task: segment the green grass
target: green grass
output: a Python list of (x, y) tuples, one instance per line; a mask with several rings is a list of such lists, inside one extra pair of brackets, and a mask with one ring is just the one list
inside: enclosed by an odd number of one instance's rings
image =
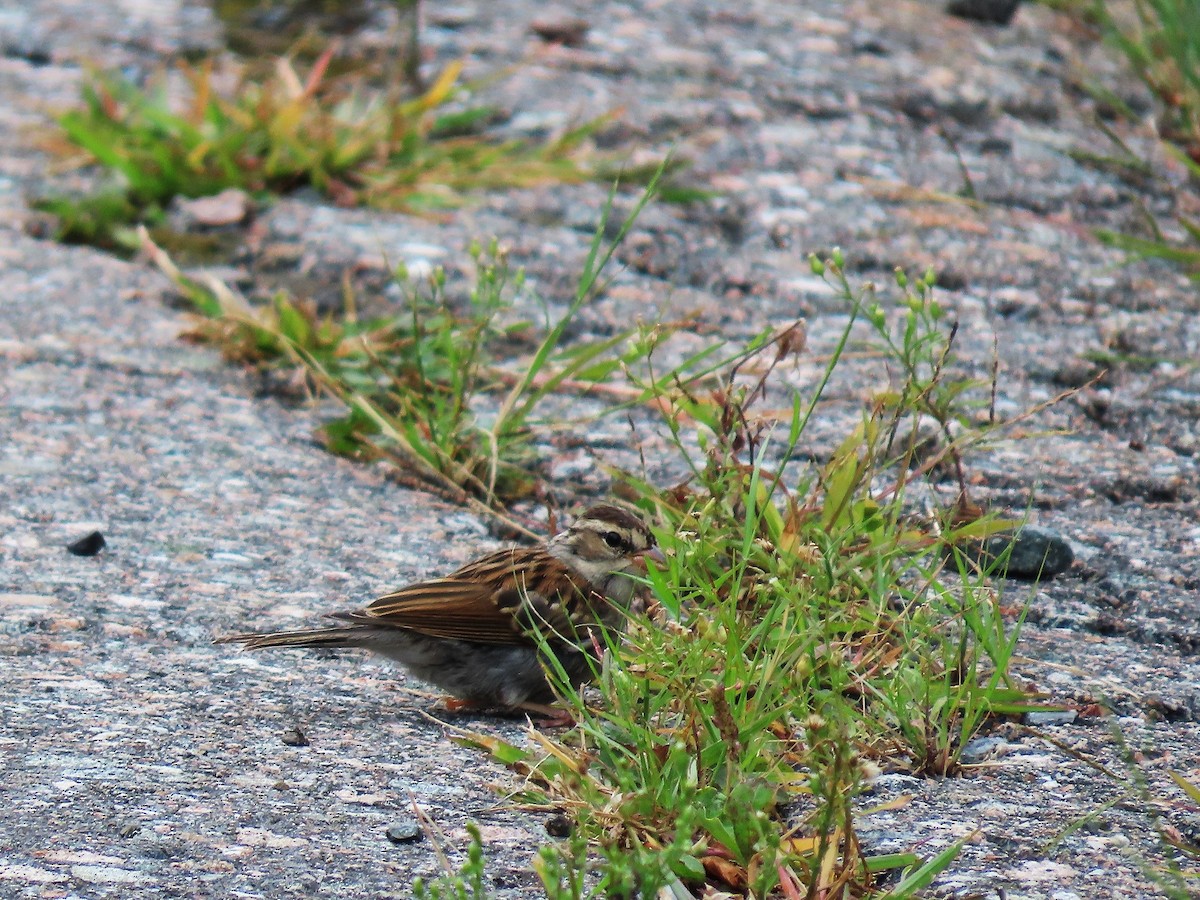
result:
[[(495, 512), (540, 490), (530, 438), (546, 399), (565, 389), (598, 395), (640, 353), (633, 326), (606, 338), (565, 346), (563, 336), (603, 284), (603, 273), (631, 225), (651, 198), (669, 161), (664, 163), (607, 246), (602, 242), (611, 210), (612, 194), (594, 236), (573, 298), (564, 313), (537, 324), (512, 320), (514, 293), (525, 291), (523, 272), (512, 270), (498, 244), (470, 248), (476, 276), (465, 307), (446, 298), (446, 272), (436, 269), (425, 283), (414, 283), (402, 269), (395, 275), (406, 296), (400, 312), (360, 319), (352, 295), (344, 314), (319, 317), (311, 306), (280, 293), (266, 306), (252, 306), (225, 285), (211, 281), (201, 284), (183, 274), (143, 229), (142, 238), (149, 255), (187, 297), (200, 317), (189, 336), (219, 346), (229, 359), (267, 371), (282, 371), (286, 380), (298, 375), (310, 394), (336, 398), (345, 412), (322, 425), (319, 433), (329, 450), (350, 457), (390, 460), (404, 476), (456, 500)], [(708, 348), (661, 375), (660, 381), (685, 384), (705, 376), (721, 363), (715, 348)], [(617, 391), (609, 415), (650, 398), (655, 386)], [(517, 337), (533, 348), (523, 359), (502, 365), (499, 359)], [(476, 400), (486, 397), (495, 414), (480, 417)]]
[(329, 78), (330, 49), (303, 76), (281, 57), (266, 78), (242, 77), (232, 88), (224, 88), (211, 63), (182, 70), (191, 92), (180, 104), (170, 102), (165, 80), (145, 90), (116, 75), (95, 75), (83, 85), (83, 106), (58, 117), (64, 151), (109, 170), (113, 182), (87, 198), (45, 198), (37, 205), (59, 217), (59, 239), (125, 250), (137, 248), (130, 226), (139, 223), (158, 226), (171, 199), (207, 196), (234, 187), (255, 194), (280, 194), (308, 185), (340, 205), (362, 205), (392, 210), (429, 211), (457, 206), (469, 192), (492, 188), (583, 180), (588, 175), (576, 158), (581, 144), (604, 120), (594, 120), (544, 143), (496, 140), (480, 132), (492, 110), (478, 107), (451, 109), (449, 103), (461, 94), (457, 84), (462, 64), (451, 64), (420, 97), (395, 103), (392, 91), (372, 91), (364, 87), (361, 74)]
[[(567, 325), (594, 293), (616, 245), (601, 246), (602, 222), (567, 314), (541, 328), (522, 366), (502, 368), (494, 346), (530, 325), (500, 325), (511, 309), (505, 289), (522, 285), (497, 248), (473, 248), (476, 278), (467, 310), (451, 308), (440, 271), (401, 315), (363, 322), (354, 315), (320, 320), (284, 296), (257, 310), (219, 286), (199, 287), (156, 256), (203, 313), (195, 332), (239, 361), (302, 372), (311, 390), (339, 398), (346, 414), (322, 427), (331, 450), (392, 461), (398, 469), (493, 509), (534, 489), (529, 439), (539, 402), (566, 383), (596, 385), (626, 378), (609, 413), (640, 403), (660, 411), (674, 451), (692, 470), (689, 480), (668, 491), (625, 474), (624, 487), (655, 523), (668, 563), (648, 575), (655, 614), (636, 621), (596, 674), (604, 702), (594, 707), (564, 688), (562, 697), (579, 724), (565, 739), (535, 734), (532, 748), (515, 747), (481, 735), (471, 739), (526, 775), (525, 801), (564, 808), (576, 823), (575, 841), (543, 848), (536, 865), (549, 897), (644, 896), (706, 882), (767, 897), (870, 893), (883, 869), (903, 869), (891, 896), (907, 896), (929, 881), (954, 855), (867, 858), (854, 837), (864, 779), (879, 765), (937, 777), (956, 774), (963, 746), (989, 718), (1030, 709), (1030, 700), (1006, 674), (1020, 622), (1004, 618), (1000, 596), (968, 561), (970, 544), (1014, 523), (980, 518), (967, 496), (963, 455), (994, 431), (985, 414), (993, 386), (955, 373), (955, 328), (932, 295), (933, 272), (914, 280), (897, 273), (898, 300), (888, 305), (847, 283), (839, 256), (812, 265), (844, 296), (852, 315), (824, 374), (806, 398), (793, 393), (785, 415), (755, 410), (789, 360), (806, 352), (803, 324), (760, 335), (738, 351), (711, 346), (665, 371), (656, 363), (672, 330), (647, 325), (592, 344), (563, 347)], [(864, 327), (896, 378), (872, 398), (859, 423), (820, 468), (793, 464), (830, 377)], [(956, 497), (935, 521), (913, 522), (907, 497), (911, 485), (941, 467), (956, 473)], [(927, 459), (898, 435), (901, 423), (930, 420), (946, 439), (942, 450)], [(473, 399), (490, 394), (497, 413), (486, 426), (475, 416)], [(454, 875), (429, 896), (473, 896)]]
[[(1130, 259), (1161, 259), (1177, 265), (1195, 280), (1200, 280), (1200, 222), (1184, 211), (1194, 208), (1200, 185), (1200, 5), (1193, 0), (1134, 0), (1133, 5), (1096, 0), (1087, 12), (1088, 19), (1097, 25), (1106, 39), (1120, 50), (1133, 71), (1152, 93), (1158, 105), (1158, 128), (1165, 154), (1176, 163), (1184, 178), (1173, 177), (1162, 171), (1161, 161), (1140, 160), (1112, 131), (1104, 130), (1119, 150), (1115, 156), (1077, 156), (1100, 168), (1133, 173), (1139, 182), (1150, 178), (1176, 196), (1174, 219), (1177, 234), (1169, 237), (1150, 213), (1143, 209), (1147, 227), (1144, 236), (1104, 229), (1096, 231), (1101, 240), (1126, 252)], [(1134, 122), (1138, 117), (1112, 92), (1094, 84), (1090, 88), (1098, 98)]]
[[(601, 703), (563, 687), (561, 697), (578, 724), (563, 737), (534, 733), (524, 748), (481, 734), (466, 738), (524, 774), (519, 802), (560, 809), (575, 823), (572, 839), (540, 848), (534, 867), (549, 898), (687, 896), (703, 883), (765, 897), (913, 896), (955, 857), (956, 843), (924, 860), (915, 853), (870, 857), (858, 843), (855, 824), (867, 810), (862, 788), (879, 767), (936, 777), (955, 775), (964, 745), (988, 720), (1036, 707), (1007, 674), (1021, 619), (970, 561), (974, 543), (1015, 523), (984, 517), (967, 494), (966, 456), (999, 433), (989, 411), (995, 385), (964, 375), (953, 351), (958, 328), (933, 296), (934, 272), (912, 279), (898, 271), (891, 300), (848, 283), (839, 253), (811, 265), (843, 298), (851, 315), (819, 381), (798, 393), (781, 375), (807, 349), (803, 322), (758, 335), (739, 349), (715, 343), (670, 366), (659, 364), (674, 333), (668, 325), (637, 325), (606, 340), (568, 346), (564, 338), (573, 319), (599, 289), (615, 248), (653, 192), (653, 185), (605, 246), (606, 209), (567, 313), (538, 326), (511, 322), (511, 290), (523, 287), (496, 246), (473, 248), (476, 276), (467, 306), (450, 303), (441, 271), (396, 314), (366, 322), (354, 313), (321, 319), (285, 296), (256, 309), (219, 284), (197, 285), (152, 246), (154, 257), (201, 313), (194, 333), (243, 363), (301, 374), (311, 392), (339, 399), (344, 414), (322, 427), (331, 450), (392, 461), (399, 473), (493, 511), (534, 489), (537, 461), (529, 453), (541, 403), (562, 388), (589, 389), (611, 415), (637, 406), (657, 411), (670, 449), (690, 477), (671, 489), (619, 472), (619, 493), (636, 502), (654, 525), (668, 561), (648, 573), (649, 613), (635, 617), (595, 673)], [(856, 423), (820, 465), (799, 462), (824, 393), (847, 348), (866, 349), (892, 378), (869, 399)], [(486, 897), (479, 841), (464, 870), (421, 888), (430, 897)], [(955, 480), (944, 509), (914, 516), (914, 489), (945, 471)], [(943, 435), (941, 449), (929, 454), (915, 439), (926, 420)], [(502, 360), (517, 328), (531, 351), (516, 364)], [(888, 870), (896, 873), (887, 890), (878, 881)]]
[[(467, 830), (470, 841), (467, 857), (457, 871), (449, 871), (443, 876), (429, 883), (421, 878), (415, 879), (412, 886), (414, 900), (486, 900), (487, 894), (485, 883), (486, 871), (481, 833), (475, 823), (468, 823)], [(443, 857), (443, 864), (449, 868)]]
[(360, 320), (351, 297), (348, 315), (318, 317), (312, 307), (280, 293), (266, 306), (252, 306), (222, 284), (199, 285), (179, 272), (162, 251), (150, 244), (152, 256), (190, 299), (200, 316), (188, 336), (220, 347), (228, 359), (266, 371), (281, 371), (286, 381), (298, 375), (309, 395), (335, 397), (344, 413), (320, 426), (319, 435), (331, 452), (362, 459), (388, 459), (409, 477), (460, 500), (472, 498), (494, 508), (532, 493), (535, 485), (527, 424), (537, 405), (563, 379), (598, 384), (618, 366), (615, 360), (590, 364), (620, 341), (613, 338), (563, 354), (555, 343), (583, 303), (575, 304), (539, 339), (525, 374), (515, 374), (501, 411), (486, 425), (471, 405), (479, 394), (504, 395), (504, 384), (492, 350), (534, 330), (529, 322), (500, 323), (500, 317), (511, 312), (511, 289), (522, 289), (523, 275), (512, 271), (496, 244), (472, 248), (476, 279), (466, 309), (458, 308), (445, 297), (445, 272), (436, 269), (425, 284), (414, 284), (402, 269), (395, 276), (408, 293), (400, 312)]
[[(310, 391), (340, 400), (344, 414), (322, 428), (334, 451), (391, 461), (400, 472), (480, 508), (498, 509), (536, 484), (536, 461), (529, 452), (541, 401), (565, 386), (604, 389), (609, 415), (637, 405), (658, 411), (673, 453), (691, 470), (687, 481), (668, 490), (622, 472), (620, 492), (640, 505), (655, 526), (668, 561), (648, 574), (651, 614), (636, 619), (596, 673), (602, 703), (561, 690), (578, 725), (564, 737), (535, 734), (526, 748), (477, 734), (469, 739), (526, 776), (520, 801), (560, 808), (576, 823), (572, 840), (543, 847), (534, 865), (550, 898), (654, 896), (660, 888), (679, 896), (704, 882), (757, 896), (912, 896), (952, 860), (956, 846), (934, 855), (867, 856), (855, 838), (865, 780), (880, 767), (939, 777), (956, 774), (963, 745), (990, 719), (1031, 709), (1033, 701), (1007, 675), (1020, 621), (969, 558), (972, 544), (1015, 523), (982, 517), (967, 495), (966, 454), (998, 433), (987, 412), (995, 385), (962, 375), (953, 351), (957, 329), (933, 296), (934, 273), (911, 279), (898, 271), (894, 299), (886, 302), (846, 281), (840, 255), (811, 265), (843, 296), (851, 315), (820, 381), (799, 394), (779, 376), (807, 348), (803, 323), (759, 335), (739, 349), (714, 344), (670, 367), (658, 364), (673, 330), (648, 324), (590, 344), (566, 346), (567, 326), (599, 288), (617, 243), (604, 246), (602, 220), (569, 310), (539, 326), (511, 322), (510, 290), (523, 287), (496, 246), (472, 248), (477, 276), (466, 308), (448, 301), (444, 273), (435, 272), (424, 291), (413, 290), (403, 313), (368, 321), (354, 314), (321, 319), (284, 295), (256, 309), (219, 284), (198, 285), (177, 271), (161, 251), (151, 251), (200, 312), (194, 333), (245, 363), (302, 374)], [(798, 463), (810, 424), (847, 347), (864, 343), (894, 376), (864, 407), (859, 421), (820, 466)], [(913, 486), (945, 470), (958, 482), (944, 510), (914, 518)], [(930, 420), (945, 440), (932, 457), (906, 437)], [(428, 896), (486, 896), (452, 872)], [(500, 359), (516, 328), (532, 349), (516, 366)], [(887, 892), (876, 886), (880, 873), (900, 869)], [(765, 396), (787, 401), (759, 412)], [(618, 228), (619, 243), (641, 205)], [(497, 412), (481, 422), (478, 401)]]
[[(932, 274), (912, 282), (899, 275), (900, 301), (887, 307), (850, 288), (836, 260), (813, 264), (842, 294), (899, 376), (865, 411), (861, 422), (822, 467), (779, 466), (796, 455), (826, 383), (857, 330), (849, 325), (822, 381), (785, 416), (755, 413), (755, 404), (790, 357), (804, 352), (804, 340), (794, 327), (757, 341), (705, 389), (669, 385), (644, 365), (634, 382), (658, 398), (678, 454), (694, 463), (690, 480), (667, 491), (629, 477), (626, 487), (655, 523), (668, 562), (647, 576), (654, 612), (636, 620), (596, 674), (602, 702), (594, 705), (564, 687), (562, 696), (578, 725), (563, 738), (534, 733), (531, 746), (519, 747), (481, 733), (465, 737), (523, 775), (519, 802), (565, 810), (576, 823), (573, 840), (543, 847), (535, 864), (549, 898), (686, 896), (703, 883), (760, 897), (913, 896), (954, 858), (955, 845), (925, 861), (914, 854), (868, 857), (855, 838), (865, 780), (880, 767), (938, 777), (956, 774), (963, 746), (988, 719), (1031, 709), (1032, 699), (1007, 675), (1021, 616), (1006, 618), (1000, 596), (961, 551), (975, 539), (1013, 523), (962, 515), (970, 505), (963, 495), (936, 523), (913, 524), (906, 493), (928, 470), (892, 439), (899, 420), (916, 415), (970, 422), (972, 402), (986, 403), (990, 385), (951, 375), (953, 329), (931, 295)], [(988, 427), (958, 432), (945, 454), (960, 457), (974, 443), (991, 439)], [(891, 889), (877, 888), (877, 877), (888, 869), (901, 869)]]
[(1096, 0), (1092, 12), (1092, 19), (1098, 23), (1106, 37), (1120, 49), (1135, 73), (1151, 91), (1160, 104), (1159, 128), (1163, 137), (1180, 148), (1190, 158), (1200, 164), (1200, 6), (1192, 0), (1133, 0), (1133, 16), (1126, 15), (1108, 0)]

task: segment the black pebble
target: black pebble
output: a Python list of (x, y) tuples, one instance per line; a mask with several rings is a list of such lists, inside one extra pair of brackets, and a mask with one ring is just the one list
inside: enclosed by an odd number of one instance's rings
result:
[(952, 0), (946, 5), (947, 12), (958, 17), (991, 24), (1006, 25), (1010, 22), (1018, 8), (1020, 0)]
[(566, 816), (561, 814), (556, 814), (547, 819), (544, 825), (546, 831), (549, 836), (557, 838), (564, 838), (569, 837), (572, 831), (572, 824), (570, 819)]
[(991, 536), (976, 550), (976, 557), (982, 564), (992, 564), (1011, 548), (1005, 565), (1000, 566), (996, 574), (1006, 577), (1035, 581), (1047, 580), (1067, 570), (1074, 561), (1074, 553), (1070, 545), (1062, 535), (1055, 530), (1047, 527), (1030, 525), (1023, 527), (1016, 532), (1007, 532)]
[(399, 844), (417, 841), (422, 835), (421, 827), (415, 822), (410, 820), (404, 820), (392, 823), (387, 828), (385, 833), (388, 840), (395, 844)]
[(67, 550), (73, 555), (85, 557), (95, 556), (106, 546), (106, 542), (100, 531), (94, 531), (86, 536), (72, 543), (67, 545)]

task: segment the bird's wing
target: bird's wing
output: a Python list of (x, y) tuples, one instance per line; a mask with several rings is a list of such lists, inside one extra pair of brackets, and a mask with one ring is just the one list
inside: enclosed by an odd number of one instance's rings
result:
[[(535, 568), (530, 550), (515, 549), (495, 552), (443, 578), (417, 583), (381, 597), (364, 608), (336, 617), (360, 623), (401, 628), (431, 636), (492, 644), (527, 644), (534, 642), (529, 633), (534, 628), (545, 634), (573, 634), (575, 629), (562, 610), (559, 589), (570, 584), (578, 598), (570, 601), (576, 605), (583, 596), (569, 567), (540, 553)], [(495, 587), (507, 581), (510, 586), (502, 591)]]

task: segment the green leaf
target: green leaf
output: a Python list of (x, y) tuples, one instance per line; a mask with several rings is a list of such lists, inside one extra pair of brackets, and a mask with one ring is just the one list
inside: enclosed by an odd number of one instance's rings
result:
[(311, 351), (313, 347), (313, 333), (311, 325), (307, 317), (289, 300), (285, 294), (280, 293), (275, 296), (274, 304), (279, 326), (280, 334), (298, 348)]
[(947, 868), (960, 853), (967, 842), (978, 832), (974, 832), (948, 847), (915, 869), (905, 873), (901, 881), (885, 894), (883, 900), (899, 900), (912, 897), (919, 891), (929, 886), (936, 877)]

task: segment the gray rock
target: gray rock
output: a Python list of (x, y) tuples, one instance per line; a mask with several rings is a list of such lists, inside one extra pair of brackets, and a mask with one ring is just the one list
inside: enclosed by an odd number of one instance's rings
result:
[(88, 557), (97, 555), (107, 544), (101, 532), (93, 531), (87, 535), (67, 545), (67, 551), (76, 556)]
[(947, 12), (958, 17), (991, 24), (1006, 25), (1011, 21), (1019, 6), (1020, 0), (951, 0), (946, 7)]
[(1001, 755), (1011, 746), (1009, 742), (1003, 738), (996, 736), (985, 736), (975, 738), (968, 742), (961, 751), (960, 758), (963, 763), (970, 764)]
[(387, 840), (395, 844), (407, 843), (419, 840), (423, 833), (419, 824), (415, 820), (408, 819), (396, 821), (388, 825), (385, 832)]
[(286, 746), (301, 747), (308, 746), (310, 743), (305, 733), (299, 728), (293, 727), (286, 730), (281, 734), (280, 739)]
[(1040, 581), (1048, 580), (1067, 570), (1074, 561), (1074, 553), (1070, 545), (1062, 535), (1054, 529), (1042, 526), (1027, 525), (1014, 532), (1005, 532), (990, 536), (976, 550), (976, 557), (981, 565), (997, 564), (996, 574), (1010, 578)]

